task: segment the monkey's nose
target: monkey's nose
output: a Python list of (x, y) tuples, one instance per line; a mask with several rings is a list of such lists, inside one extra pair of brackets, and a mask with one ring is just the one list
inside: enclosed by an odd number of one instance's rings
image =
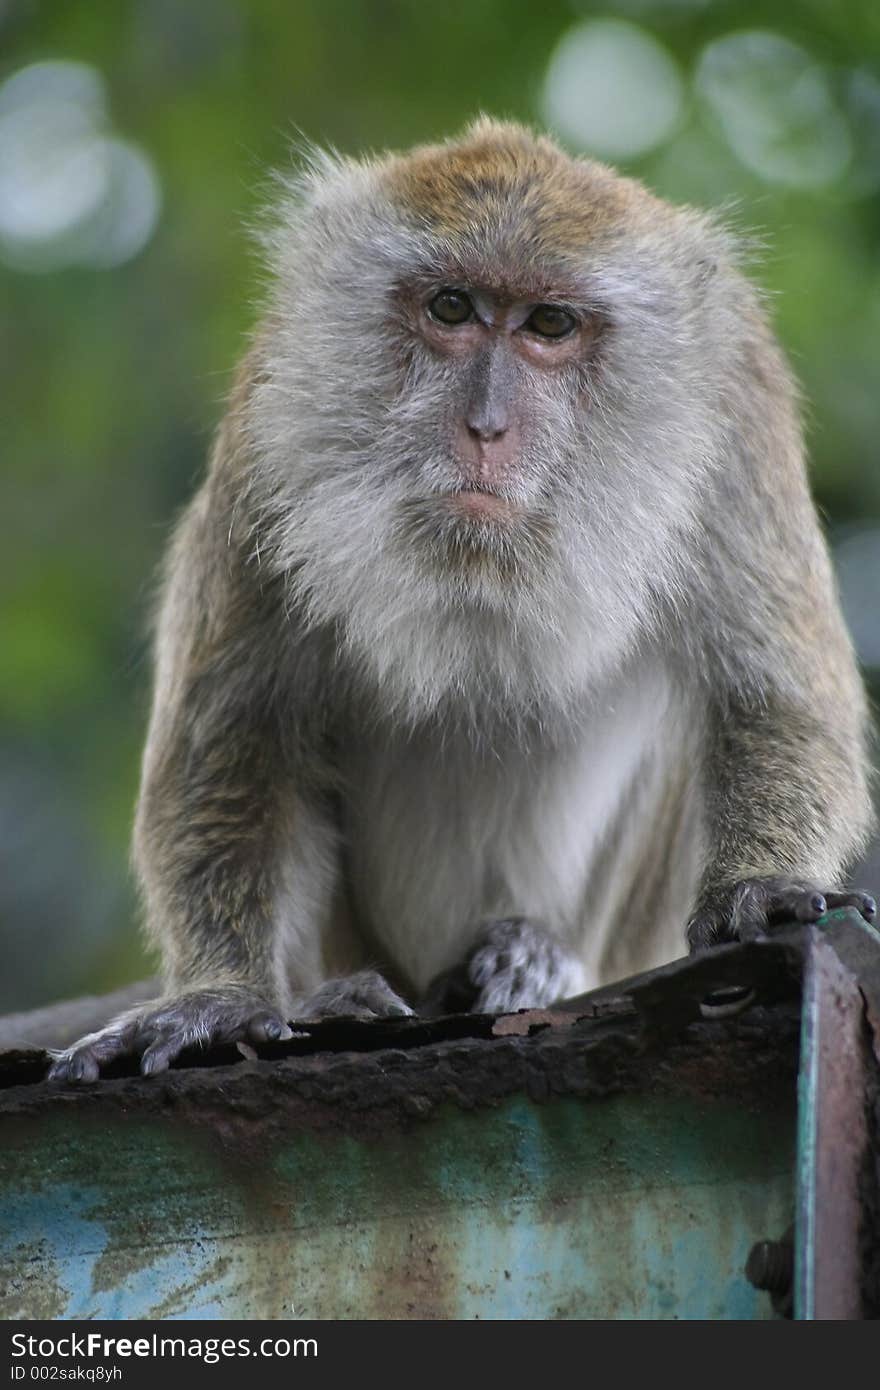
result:
[(508, 424), (483, 423), (477, 424), (467, 421), (467, 431), (479, 444), (489, 444), (499, 441), (507, 432)]
[(465, 420), (459, 428), (456, 452), (466, 480), (477, 487), (497, 486), (502, 483), (516, 464), (519, 445), (519, 432), (509, 421), (478, 424)]

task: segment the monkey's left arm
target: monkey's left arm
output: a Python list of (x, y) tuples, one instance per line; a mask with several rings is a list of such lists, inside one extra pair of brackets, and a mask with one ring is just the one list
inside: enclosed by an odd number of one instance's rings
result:
[(703, 786), (706, 858), (688, 938), (692, 951), (724, 940), (749, 938), (781, 920), (814, 921), (828, 908), (852, 904), (870, 921), (877, 911), (872, 897), (843, 889), (842, 873), (864, 845), (873, 820), (868, 786), (867, 709), (865, 694), (838, 602), (828, 553), (807, 485), (800, 434), (788, 374), (777, 350), (765, 340), (749, 368), (752, 411), (741, 409), (728, 436), (734, 443), (707, 501), (702, 532), (707, 547), (694, 568), (693, 629), (703, 634), (690, 659), (707, 683)]
[[(708, 732), (704, 799), (708, 854), (695, 911), (687, 930), (692, 952), (726, 940), (754, 938), (774, 924), (785, 920), (814, 921), (829, 908), (852, 905), (871, 921), (877, 912), (873, 897), (843, 889), (841, 871), (860, 846), (869, 817), (864, 768), (853, 755), (859, 747), (850, 729), (836, 730), (832, 709), (826, 712), (777, 697), (762, 702), (741, 700), (711, 714)], [(841, 691), (843, 705), (852, 699), (852, 691)], [(843, 709), (842, 718), (846, 725), (850, 711)]]

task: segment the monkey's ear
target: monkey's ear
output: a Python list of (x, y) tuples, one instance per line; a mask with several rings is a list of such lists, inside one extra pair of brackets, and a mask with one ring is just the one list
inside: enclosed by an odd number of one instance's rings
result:
[(695, 279), (698, 286), (702, 288), (708, 284), (718, 272), (718, 261), (713, 257), (708, 256), (699, 258), (696, 262), (694, 267)]

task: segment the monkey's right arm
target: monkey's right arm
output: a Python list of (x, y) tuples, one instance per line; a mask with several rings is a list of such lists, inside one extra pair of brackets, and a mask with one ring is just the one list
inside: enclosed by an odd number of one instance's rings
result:
[[(135, 830), (135, 860), (144, 892), (148, 933), (161, 950), (166, 996), (136, 1007), (56, 1056), (49, 1075), (52, 1080), (90, 1080), (118, 1056), (137, 1055), (144, 1073), (163, 1070), (185, 1047), (238, 1041), (260, 1042), (290, 1036), (287, 1018), (322, 1013), (411, 1012), (378, 975), (368, 972), (314, 989), (322, 977), (314, 881), (305, 887), (289, 880), (292, 836), (321, 844), (321, 827), (326, 823), (321, 891), (329, 897), (335, 889), (334, 839), (313, 701), (298, 671), (301, 655), (285, 615), (281, 582), (261, 569), (243, 513), (242, 479), (236, 478), (227, 422), (210, 475), (176, 533), (157, 635), (156, 687)], [(300, 957), (309, 961), (305, 992), (289, 976), (292, 928), (299, 933)]]
[(279, 798), (290, 777), (282, 741), (276, 686), (277, 651), (264, 650), (272, 625), (273, 596), (261, 590), (242, 549), (223, 537), (225, 484), (216, 467), (177, 531), (158, 629), (156, 687), (136, 824), (135, 857), (144, 892), (149, 934), (161, 950), (167, 997), (136, 1007), (55, 1058), (51, 1079), (92, 1080), (104, 1064), (125, 1053), (140, 1054), (143, 1072), (161, 1071), (184, 1046), (242, 1039), (262, 1041), (287, 1034), (272, 915)]

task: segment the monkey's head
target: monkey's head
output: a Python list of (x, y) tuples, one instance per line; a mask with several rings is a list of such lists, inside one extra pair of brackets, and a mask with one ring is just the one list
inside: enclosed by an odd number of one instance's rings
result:
[(755, 313), (749, 291), (730, 265), (727, 237), (706, 218), (668, 205), (596, 162), (575, 159), (520, 127), (481, 120), (456, 141), (360, 163), (318, 154), (290, 192), (271, 242), (277, 281), (248, 419), (256, 463), (252, 480), (272, 561), (289, 578), (293, 602), (309, 623), (333, 625), (351, 665), (413, 717), (455, 697), (506, 711), (567, 706), (644, 636), (676, 582), (679, 558), (723, 430), (718, 406), (736, 366), (742, 317)]

